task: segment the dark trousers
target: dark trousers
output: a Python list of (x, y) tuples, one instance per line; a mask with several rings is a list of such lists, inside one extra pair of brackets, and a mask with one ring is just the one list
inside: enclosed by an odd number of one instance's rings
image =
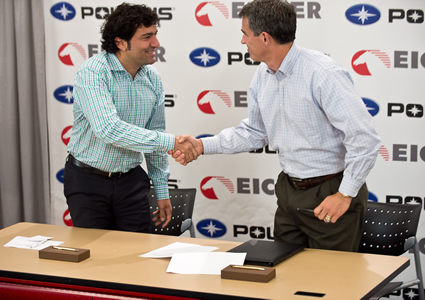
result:
[(297, 207), (314, 209), (328, 196), (336, 193), (343, 178), (336, 178), (305, 190), (299, 190), (293, 187), (288, 179), (288, 175), (283, 172), (279, 174), (275, 189), (278, 207), (275, 216), (274, 235), (274, 239), (291, 243), (302, 244), (309, 248), (349, 251), (355, 252), (358, 250), (368, 197), (368, 192), (366, 184), (362, 186), (357, 196), (352, 199), (349, 209), (344, 215), (340, 217), (336, 223), (326, 223), (314, 216), (313, 212), (297, 211)]
[(64, 192), (72, 220), (74, 226), (78, 227), (104, 229), (150, 233), (150, 217), (149, 204), (147, 196), (150, 189), (150, 183), (149, 178), (145, 171), (139, 166), (122, 175), (120, 178), (109, 178), (104, 176), (86, 172), (81, 168), (74, 165), (66, 161), (64, 175)]

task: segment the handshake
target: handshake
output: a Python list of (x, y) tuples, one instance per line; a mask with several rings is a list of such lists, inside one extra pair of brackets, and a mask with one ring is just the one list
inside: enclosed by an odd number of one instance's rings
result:
[(185, 166), (192, 161), (197, 159), (199, 155), (200, 155), (204, 152), (203, 145), (201, 139), (197, 139), (189, 135), (183, 135), (181, 136), (175, 136), (175, 142), (174, 149), (167, 152), (169, 153), (176, 161)]

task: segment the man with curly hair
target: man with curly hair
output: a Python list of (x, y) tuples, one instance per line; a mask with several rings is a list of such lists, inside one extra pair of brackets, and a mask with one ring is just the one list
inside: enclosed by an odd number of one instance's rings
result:
[[(69, 154), (65, 165), (64, 180), (64, 192), (74, 226), (140, 232), (150, 232), (150, 216), (147, 196), (150, 189), (150, 177), (155, 189), (158, 207), (154, 221), (164, 227), (170, 222), (172, 209), (168, 191), (169, 169), (167, 151), (180, 149), (190, 161), (198, 156), (191, 143), (181, 144), (177, 143), (177, 137), (165, 132), (164, 92), (160, 76), (152, 65), (155, 61), (155, 50), (160, 46), (157, 36), (159, 24), (159, 17), (152, 9), (144, 5), (132, 5), (123, 3), (107, 18), (101, 29), (103, 51), (84, 62), (74, 78), (74, 120), (72, 133), (68, 148)], [(144, 155), (149, 176), (141, 167)]]

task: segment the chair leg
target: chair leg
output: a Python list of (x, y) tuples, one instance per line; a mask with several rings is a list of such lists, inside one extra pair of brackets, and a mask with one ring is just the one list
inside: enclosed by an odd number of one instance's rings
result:
[(420, 257), (420, 252), (418, 243), (416, 240), (414, 247), (414, 253), (415, 265), (417, 277), (419, 280), (418, 287), (418, 291), (419, 299), (421, 300), (425, 300), (424, 289), (423, 279), (422, 274), (421, 264)]
[[(191, 227), (189, 228), (190, 236), (191, 238), (195, 238), (196, 237), (195, 234), (194, 224), (192, 223)], [(421, 300), (423, 300), (422, 298)]]

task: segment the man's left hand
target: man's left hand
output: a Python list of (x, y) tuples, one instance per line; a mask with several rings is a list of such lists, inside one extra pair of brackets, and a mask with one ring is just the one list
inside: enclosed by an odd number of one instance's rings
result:
[(156, 221), (155, 226), (157, 226), (163, 222), (162, 228), (166, 227), (169, 222), (171, 221), (172, 213), (172, 208), (171, 203), (169, 199), (160, 199), (162, 200), (157, 200), (157, 204), (158, 208), (159, 209), (154, 212), (153, 211), (153, 215), (157, 215), (152, 219), (154, 223)]
[(314, 213), (316, 217), (317, 217), (321, 220), (324, 220), (327, 224), (330, 217), (330, 223), (335, 223), (348, 209), (350, 205), (352, 198), (344, 197), (340, 192), (336, 192), (338, 193), (329, 196), (324, 199), (321, 204), (314, 209)]

